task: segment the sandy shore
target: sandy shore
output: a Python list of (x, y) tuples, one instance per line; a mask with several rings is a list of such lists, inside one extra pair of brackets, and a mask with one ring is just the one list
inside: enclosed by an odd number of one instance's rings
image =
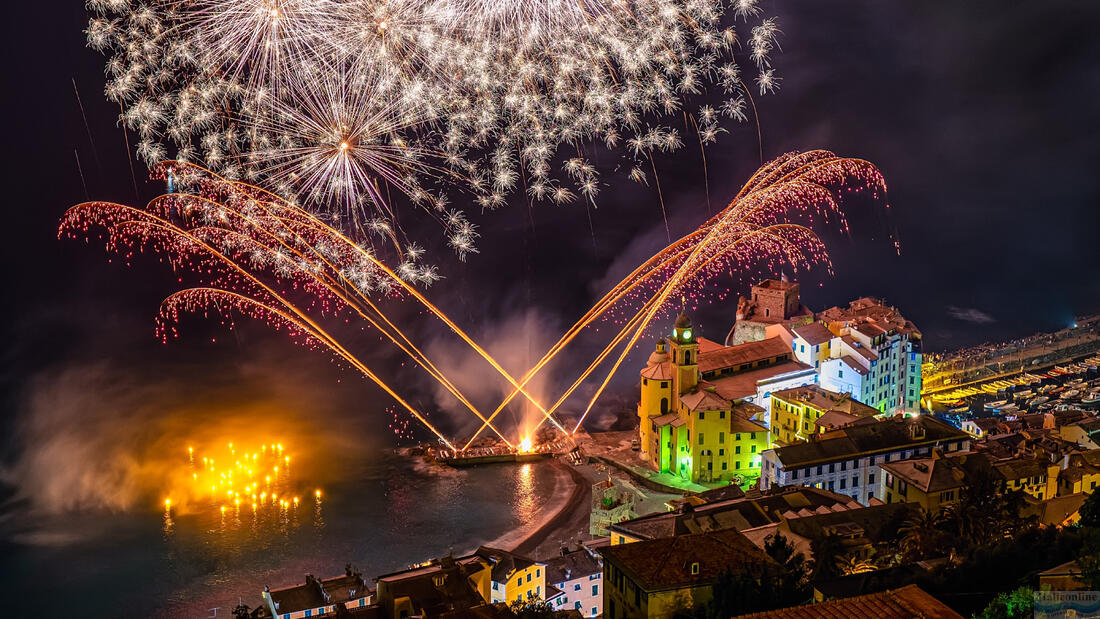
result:
[(579, 514), (583, 514), (587, 530), (588, 498), (590, 490), (583, 477), (570, 466), (556, 459), (549, 460), (549, 465), (554, 467), (557, 477), (553, 493), (546, 503), (543, 514), (534, 528), (525, 528), (512, 531), (485, 544), (491, 547), (499, 548), (534, 557), (533, 551), (564, 525), (577, 519)]

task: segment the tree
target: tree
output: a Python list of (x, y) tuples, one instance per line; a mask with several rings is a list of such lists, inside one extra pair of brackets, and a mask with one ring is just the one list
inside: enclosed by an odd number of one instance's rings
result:
[(1034, 591), (1027, 587), (1021, 587), (1012, 591), (998, 594), (985, 609), (975, 615), (975, 619), (1029, 619), (1034, 616), (1033, 606), (1034, 602)]
[(812, 576), (813, 580), (826, 580), (840, 576), (840, 571), (836, 563), (843, 557), (844, 551), (842, 539), (836, 533), (829, 533), (815, 539), (811, 543), (811, 549), (813, 557), (813, 567)]
[(851, 556), (843, 556), (837, 559), (837, 567), (841, 574), (845, 576), (856, 574), (871, 572), (875, 570), (876, 566), (869, 560), (853, 555)]
[(555, 615), (555, 611), (549, 602), (541, 601), (513, 601), (507, 608), (507, 615), (516, 619), (552, 619)]
[(1089, 494), (1079, 511), (1080, 517), (1079, 524), (1083, 527), (1100, 527), (1100, 493), (1094, 492)]
[(943, 550), (943, 542), (947, 536), (942, 530), (944, 519), (939, 513), (923, 509), (919, 509), (911, 514), (899, 529), (901, 536), (901, 549), (906, 561), (911, 562), (925, 559)]
[(232, 609), (232, 616), (236, 619), (249, 619), (251, 610), (247, 605), (241, 603)]

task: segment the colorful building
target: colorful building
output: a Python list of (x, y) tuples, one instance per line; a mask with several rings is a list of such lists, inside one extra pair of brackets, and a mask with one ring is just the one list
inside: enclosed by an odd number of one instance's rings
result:
[(603, 613), (603, 563), (599, 554), (594, 550), (583, 547), (572, 551), (563, 550), (561, 554), (546, 561), (546, 581), (559, 592), (547, 600), (555, 610), (575, 610), (585, 617), (597, 617)]
[(774, 441), (779, 445), (786, 445), (806, 440), (809, 435), (839, 428), (864, 419), (871, 419), (880, 414), (878, 410), (856, 401), (850, 394), (831, 392), (816, 385), (807, 385), (772, 393), (772, 421), (771, 430)]
[(939, 447), (950, 453), (969, 450), (971, 437), (959, 429), (927, 416), (904, 418), (899, 416), (864, 424), (857, 424), (822, 434), (812, 434), (809, 441), (773, 448), (764, 453), (760, 489), (765, 490), (775, 486), (810, 485), (847, 495), (866, 505), (877, 496), (881, 498), (879, 464), (923, 456), (930, 456), (934, 447)]
[(491, 562), (491, 587), (490, 601), (508, 603), (545, 599), (547, 591), (545, 580), (545, 564), (507, 551), (483, 546), (475, 553)]
[(814, 382), (813, 368), (792, 360), (791, 350), (779, 337), (735, 346), (725, 346), (698, 337), (688, 316), (680, 314), (669, 338), (660, 340), (641, 373), (641, 393), (638, 406), (640, 443), (644, 458), (658, 471), (674, 474), (693, 482), (733, 481), (746, 484), (759, 477), (760, 455), (770, 444), (765, 408), (753, 404), (768, 402), (773, 391)]
[(831, 391), (846, 392), (865, 404), (887, 413), (902, 412), (913, 415), (920, 413), (921, 371), (922, 356), (920, 331), (894, 308), (877, 299), (862, 298), (850, 303), (848, 308), (833, 307), (816, 315), (834, 336), (830, 344), (830, 357), (820, 364), (820, 384)]
[(367, 607), (373, 603), (373, 595), (362, 576), (348, 567), (344, 575), (325, 579), (318, 579), (311, 575), (307, 575), (304, 584), (284, 588), (272, 589), (266, 587), (262, 594), (265, 606), (275, 619), (300, 619), (306, 617), (335, 616), (338, 606), (348, 609)]

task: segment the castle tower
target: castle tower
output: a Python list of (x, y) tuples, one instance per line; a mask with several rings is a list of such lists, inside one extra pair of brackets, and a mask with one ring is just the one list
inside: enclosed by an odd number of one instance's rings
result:
[(669, 342), (673, 384), (673, 393), (678, 396), (688, 392), (697, 386), (699, 377), (698, 366), (698, 348), (693, 327), (690, 319), (685, 313), (681, 313), (675, 322)]

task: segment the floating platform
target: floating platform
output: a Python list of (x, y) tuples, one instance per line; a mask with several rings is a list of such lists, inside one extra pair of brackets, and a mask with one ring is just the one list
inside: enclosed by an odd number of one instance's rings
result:
[(500, 463), (522, 463), (536, 461), (550, 458), (555, 454), (548, 452), (538, 452), (540, 453), (506, 454), (497, 454), (456, 458), (442, 458), (438, 460), (443, 464), (457, 468)]

